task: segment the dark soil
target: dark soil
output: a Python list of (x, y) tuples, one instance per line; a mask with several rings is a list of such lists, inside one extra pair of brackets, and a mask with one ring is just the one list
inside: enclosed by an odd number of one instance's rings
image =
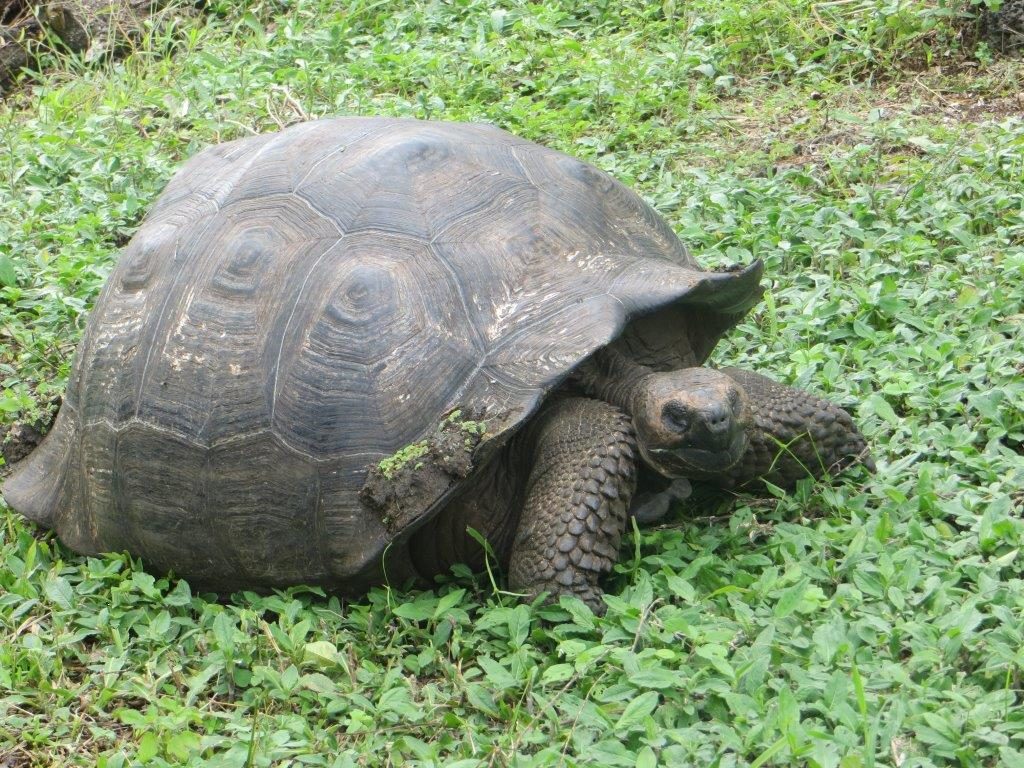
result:
[(141, 34), (145, 21), (170, 0), (77, 0), (72, 4), (47, 0), (35, 4), (24, 0), (0, 0), (0, 87), (10, 87), (24, 70), (37, 67), (42, 53), (72, 52), (79, 53), (88, 52), (93, 55), (113, 54), (124, 49)]
[(55, 402), (45, 411), (46, 415), (31, 421), (15, 422), (9, 425), (0, 425), (0, 452), (5, 462), (5, 466), (0, 469), (0, 476), (7, 474), (13, 465), (27, 457), (42, 441), (52, 424), (59, 402)]
[(4, 2), (0, 2), (0, 26), (10, 26), (31, 14), (28, 3), (23, 0), (7, 0)]
[(31, 764), (30, 757), (21, 751), (15, 752), (0, 752), (0, 768), (28, 768)]

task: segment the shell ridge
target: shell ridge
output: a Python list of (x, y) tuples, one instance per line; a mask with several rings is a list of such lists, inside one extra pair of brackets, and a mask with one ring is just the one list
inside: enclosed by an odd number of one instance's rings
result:
[[(508, 189), (492, 197), (485, 197), (475, 204), (460, 212), (458, 216), (446, 221), (432, 233), (428, 244), (433, 244), (444, 236), (448, 232), (466, 220), (471, 220), (478, 217), (482, 214), (492, 213), (495, 205), (501, 206), (500, 200), (508, 195)], [(503, 178), (509, 179), (515, 184), (536, 192), (536, 187), (533, 183), (504, 174), (501, 174)], [(478, 179), (487, 175), (486, 171), (482, 170), (467, 179), (467, 184), (470, 184)], [(444, 242), (458, 242), (446, 240)]]
[[(171, 299), (175, 294), (174, 290), (184, 273), (188, 260), (183, 260), (166, 290), (166, 294), (158, 315), (153, 325), (153, 335), (149, 342), (146, 359), (141, 372), (137, 389), (135, 409), (135, 416), (138, 417), (142, 403), (142, 395), (145, 390), (146, 379), (156, 343), (156, 336), (164, 321)], [(221, 212), (223, 201), (228, 197), (239, 181), (266, 152), (287, 140), (287, 132), (282, 132), (269, 141), (265, 141), (242, 165), (209, 199), (214, 208), (214, 214)], [(210, 215), (200, 233), (202, 237), (214, 223), (214, 216)], [(181, 239), (176, 237), (174, 254), (172, 258), (172, 264), (178, 257)]]
[[(332, 217), (315, 207), (309, 199), (293, 190), (285, 196), (295, 199), (307, 208), (320, 219), (326, 219), (339, 235), (339, 238), (344, 237), (346, 233), (339, 223)], [(325, 240), (330, 238), (314, 238), (318, 240)]]
[(113, 434), (119, 434), (133, 427), (142, 427), (167, 436), (172, 437), (204, 450), (209, 447), (207, 444), (179, 431), (156, 424), (138, 417), (132, 417), (119, 423), (105, 417), (91, 419), (83, 424), (83, 428), (90, 429), (100, 426), (106, 426)]
[(473, 347), (477, 354), (481, 356), (478, 366), (483, 364), (489, 353), (489, 349), (482, 334), (480, 329), (473, 320), (463, 288), (462, 283), (454, 266), (443, 253), (434, 248), (432, 244), (427, 244), (427, 251), (435, 257), (451, 278), (451, 284), (459, 298), (463, 313), (471, 330)]
[(524, 146), (527, 150), (529, 145), (517, 145), (513, 144), (509, 146), (509, 151), (513, 158), (520, 167), (527, 181), (534, 186), (534, 188), (539, 190), (539, 188), (528, 168), (519, 155), (518, 150), (520, 146)]
[[(170, 303), (175, 294), (174, 290), (185, 271), (186, 261), (183, 260), (167, 288), (156, 319), (152, 324), (152, 334), (147, 345), (147, 352), (136, 389), (134, 416), (138, 418), (142, 403), (142, 397), (154, 349), (157, 345), (156, 337), (162, 325)], [(180, 241), (176, 238), (174, 253), (172, 257), (172, 265), (178, 258)], [(203, 228), (202, 234), (205, 234), (213, 222), (212, 216)]]
[(325, 258), (343, 242), (345, 236), (341, 236), (335, 244), (325, 250), (314, 262), (308, 270), (296, 295), (281, 333), (272, 373), (273, 373), (273, 383), (270, 406), (270, 423), (273, 427), (277, 406), (280, 371), (280, 365), (285, 344), (297, 310), (304, 296), (308, 284), (314, 273)]
[(367, 130), (356, 138), (345, 143), (327, 153), (313, 163), (300, 180), (294, 184), (291, 191), (296, 194), (309, 178), (319, 167), (330, 159), (348, 150), (363, 139), (370, 135), (373, 131)]

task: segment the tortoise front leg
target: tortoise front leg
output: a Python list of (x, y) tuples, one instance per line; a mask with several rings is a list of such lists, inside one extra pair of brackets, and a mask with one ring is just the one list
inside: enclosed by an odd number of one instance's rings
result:
[(783, 385), (758, 374), (735, 368), (720, 369), (744, 389), (752, 416), (747, 431), (749, 445), (740, 462), (722, 475), (720, 483), (728, 487), (742, 486), (764, 480), (782, 487), (791, 487), (801, 478), (833, 474), (857, 462), (863, 463), (873, 472), (874, 465), (864, 438), (847, 412), (833, 403), (810, 393)]
[(598, 581), (615, 563), (636, 483), (637, 457), (635, 436), (629, 415), (604, 402), (574, 397), (556, 403), (540, 416), (533, 428), (533, 464), (510, 556), (509, 579), (511, 589), (533, 596), (547, 591), (552, 600), (563, 594), (579, 596), (596, 614), (605, 612)]

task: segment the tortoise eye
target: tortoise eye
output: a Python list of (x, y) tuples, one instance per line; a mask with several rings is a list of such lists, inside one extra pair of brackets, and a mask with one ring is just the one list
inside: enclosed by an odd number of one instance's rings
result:
[(690, 428), (693, 421), (693, 413), (691, 409), (677, 402), (670, 402), (664, 408), (662, 414), (662, 418), (665, 425), (669, 430), (682, 434), (686, 433)]
[(729, 405), (733, 413), (739, 413), (742, 404), (740, 392), (734, 388), (729, 391), (728, 399)]

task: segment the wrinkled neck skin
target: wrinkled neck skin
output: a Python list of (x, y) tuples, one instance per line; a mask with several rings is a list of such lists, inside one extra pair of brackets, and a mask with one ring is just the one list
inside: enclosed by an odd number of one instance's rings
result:
[(636, 394), (641, 390), (644, 380), (655, 374), (653, 370), (634, 361), (610, 346), (599, 350), (580, 365), (575, 374), (575, 378), (586, 394), (614, 405), (633, 416)]

